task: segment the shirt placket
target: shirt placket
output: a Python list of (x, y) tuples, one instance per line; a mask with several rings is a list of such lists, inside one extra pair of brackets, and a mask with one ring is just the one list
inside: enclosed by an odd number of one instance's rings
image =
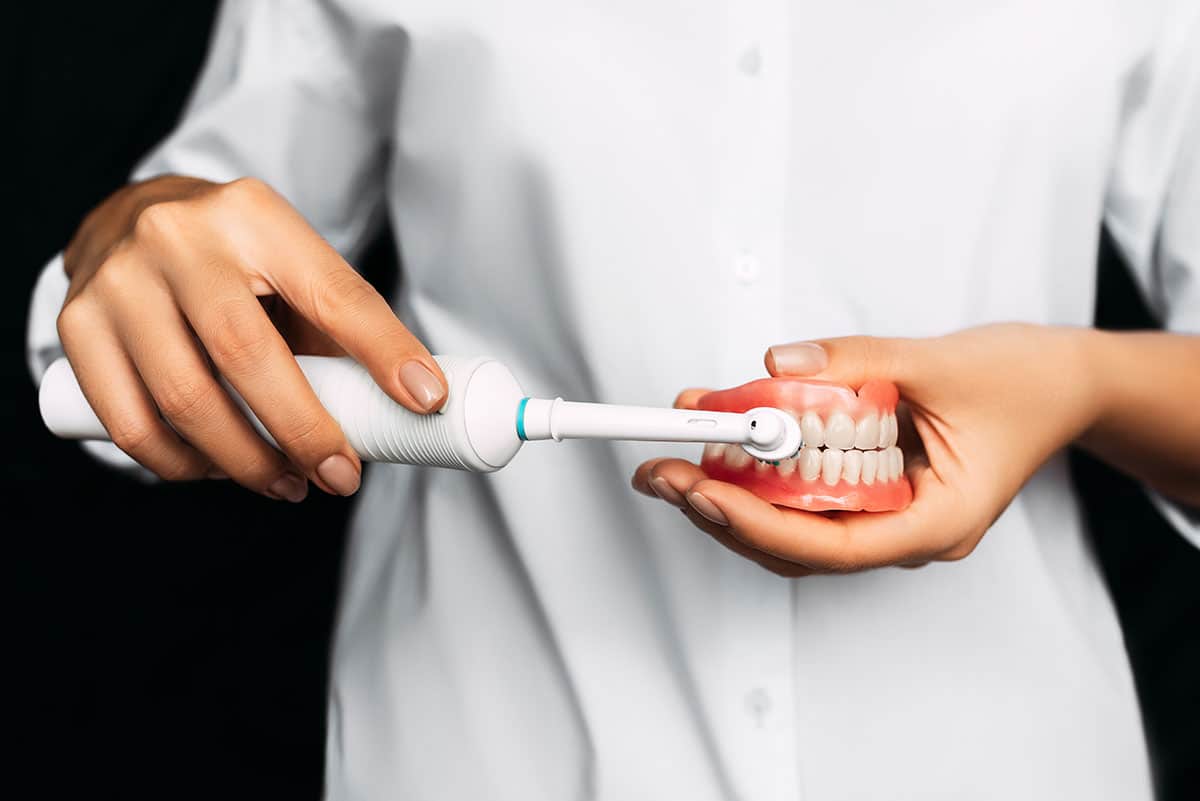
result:
[[(762, 376), (762, 352), (782, 335), (781, 278), (790, 115), (790, 14), (788, 0), (738, 0), (727, 4), (722, 71), (714, 125), (717, 168), (713, 232), (718, 276), (714, 282), (722, 291), (721, 333), (716, 355), (721, 377), (727, 386)], [(738, 558), (721, 562), (723, 670), (719, 736), (729, 756), (730, 780), (739, 799), (770, 801), (799, 799), (790, 583)]]

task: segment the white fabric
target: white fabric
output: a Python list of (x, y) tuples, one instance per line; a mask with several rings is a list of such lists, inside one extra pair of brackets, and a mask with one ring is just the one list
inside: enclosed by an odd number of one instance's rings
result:
[[(819, 336), (936, 334), (998, 319), (1087, 326), (1092, 317), (1098, 226), (1107, 219), (1154, 306), (1175, 331), (1200, 330), (1197, 148), (1200, 40), (1195, 1), (967, 0), (951, 3), (612, 0), (605, 3), (345, 0), (326, 7), (279, 0), (230, 4), (223, 10), (212, 55), (183, 125), (136, 171), (139, 178), (171, 170), (220, 180), (256, 174), (279, 189), (351, 259), (385, 209), (398, 233), (405, 271), (396, 307), (437, 353), (492, 354), (510, 365), (532, 395), (665, 405), (682, 386), (729, 386), (759, 375), (765, 345)], [(788, 582), (722, 550), (663, 504), (633, 495), (627, 479), (642, 458), (691, 448), (570, 443), (530, 445), (509, 468), (491, 476), (373, 466), (354, 521), (332, 666), (327, 771), (329, 799), (1060, 799), (1146, 799), (1151, 793), (1136, 701), (1115, 615), (1088, 546), (1062, 457), (1042, 469), (965, 562)], [(53, 346), (53, 320), (44, 316), (30, 336), (34, 351)], [(1170, 511), (1181, 531), (1200, 542), (1196, 521)]]

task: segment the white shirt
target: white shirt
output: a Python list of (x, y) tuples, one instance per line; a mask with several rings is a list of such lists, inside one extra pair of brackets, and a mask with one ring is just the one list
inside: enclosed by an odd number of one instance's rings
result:
[[(137, 170), (138, 178), (169, 171), (222, 180), (256, 174), (280, 190), (351, 260), (386, 209), (398, 234), (405, 275), (395, 306), (435, 353), (490, 354), (509, 364), (530, 394), (664, 406), (684, 386), (731, 386), (759, 375), (768, 344), (840, 334), (932, 335), (998, 319), (1087, 326), (1092, 319), (1098, 228), (1107, 220), (1155, 309), (1174, 331), (1200, 331), (1200, 6), (1192, 0), (887, 2), (478, 0), (345, 0), (326, 7), (281, 0), (229, 4), (222, 13), (210, 59), (183, 123)], [(382, 465), (371, 468), (354, 521), (332, 664), (327, 764), (328, 799), (805, 799), (1141, 799), (1151, 794), (1136, 701), (1116, 617), (1090, 550), (1062, 457), (1041, 469), (965, 562), (837, 577), (782, 580), (722, 549), (667, 506), (633, 494), (627, 481), (641, 459), (687, 447), (572, 443), (534, 445), (493, 476)], [(52, 265), (36, 297), (30, 349), (41, 358), (55, 351), (53, 319), (65, 281)], [(1188, 537), (1200, 536), (1179, 510), (1159, 502)]]

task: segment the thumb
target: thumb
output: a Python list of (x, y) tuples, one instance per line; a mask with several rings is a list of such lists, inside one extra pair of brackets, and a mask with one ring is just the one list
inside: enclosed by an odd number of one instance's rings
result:
[(776, 345), (769, 348), (764, 359), (765, 366), (772, 376), (805, 376), (847, 385), (857, 389), (871, 379), (889, 380), (902, 388), (912, 382), (919, 369), (919, 349), (917, 340), (901, 338), (886, 338), (863, 336), (844, 337)]

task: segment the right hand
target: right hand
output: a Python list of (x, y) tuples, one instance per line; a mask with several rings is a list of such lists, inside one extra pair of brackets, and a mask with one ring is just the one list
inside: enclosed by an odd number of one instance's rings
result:
[[(227, 477), (268, 497), (298, 501), (305, 497), (308, 479), (330, 494), (350, 495), (360, 487), (361, 465), (338, 425), (322, 407), (292, 354), (349, 355), (368, 369), (378, 385), (395, 401), (418, 414), (434, 411), (445, 401), (446, 379), (427, 350), (394, 315), (387, 302), (279, 195), (255, 178), (220, 184), (175, 175), (124, 187), (90, 213), (63, 254), (70, 287), (58, 320), (58, 332), (82, 390), (116, 445), (141, 464), (168, 481)], [(282, 454), (258, 435), (217, 380), (214, 370), (229, 381), (279, 444)]]

